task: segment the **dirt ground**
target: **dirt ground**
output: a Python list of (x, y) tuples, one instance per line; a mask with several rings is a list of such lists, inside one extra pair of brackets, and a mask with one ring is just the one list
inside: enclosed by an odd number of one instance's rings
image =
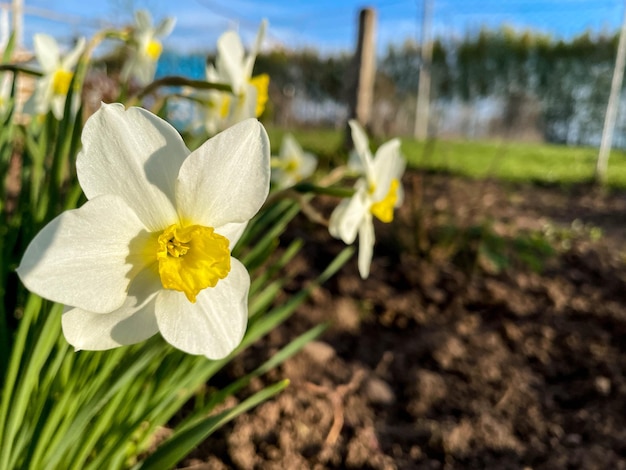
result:
[[(610, 193), (587, 187), (563, 188), (476, 181), (438, 175), (412, 173), (405, 176), (406, 201), (392, 224), (375, 226), (378, 238), (370, 279), (360, 280), (354, 258), (284, 325), (233, 363), (226, 373), (236, 377), (312, 326), (329, 319), (332, 324), (322, 337), (265, 378), (268, 384), (287, 377), (292, 384), (281, 394), (226, 426), (200, 446), (179, 468), (208, 469), (324, 469), (345, 468), (392, 469), (626, 469), (626, 272), (623, 230), (626, 223), (626, 193)], [(307, 251), (292, 267), (294, 279), (312, 279), (344, 244), (330, 238), (324, 230), (289, 235), (308, 236)], [(245, 392), (249, 394), (264, 384), (259, 380)]]

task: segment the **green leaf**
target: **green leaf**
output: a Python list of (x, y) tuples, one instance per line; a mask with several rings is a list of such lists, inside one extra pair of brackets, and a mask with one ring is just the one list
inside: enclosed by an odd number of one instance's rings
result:
[(300, 251), (304, 244), (303, 239), (296, 239), (289, 245), (282, 255), (262, 272), (258, 274), (256, 278), (252, 282), (250, 288), (251, 299), (257, 291), (262, 288), (266, 290), (268, 281), (274, 276), (290, 262), (296, 254)]
[(309, 182), (304, 182), (294, 185), (292, 189), (300, 193), (309, 193), (327, 195), (344, 198), (352, 197), (356, 191), (352, 188), (348, 188), (337, 186), (319, 186)]
[(303, 334), (293, 340), (272, 356), (264, 363), (256, 369), (228, 385), (222, 389), (212, 394), (209, 401), (186, 420), (180, 424), (176, 431), (177, 432), (183, 431), (194, 424), (199, 420), (198, 415), (207, 414), (217, 405), (225, 401), (227, 397), (233, 395), (238, 392), (250, 383), (253, 378), (259, 377), (277, 367), (298, 352), (311, 341), (323, 333), (328, 327), (328, 323), (323, 323), (312, 328)]
[(15, 36), (15, 31), (14, 31), (10, 34), (9, 38), (2, 55), (2, 63), (4, 64), (8, 62), (10, 62), (15, 46), (16, 41)]
[(182, 87), (182, 86), (196, 89), (207, 90), (217, 90), (227, 92), (232, 92), (230, 85), (221, 83), (213, 83), (205, 81), (193, 80), (179, 76), (167, 76), (154, 81), (138, 93), (137, 97), (140, 99), (150, 94), (155, 92), (158, 88), (168, 86)]
[(8, 464), (12, 453), (12, 442), (16, 431), (15, 427), (21, 421), (21, 417), (12, 407), (14, 389), (17, 396), (17, 382), (20, 370), (22, 366), (22, 357), (25, 353), (28, 337), (29, 328), (41, 308), (43, 301), (39, 296), (32, 294), (28, 299), (13, 346), (6, 377), (2, 386), (2, 394), (0, 397), (0, 469), (8, 468)]

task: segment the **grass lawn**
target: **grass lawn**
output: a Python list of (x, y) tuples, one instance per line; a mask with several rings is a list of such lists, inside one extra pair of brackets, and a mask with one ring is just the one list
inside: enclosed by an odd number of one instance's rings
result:
[[(408, 139), (403, 139), (403, 151), (411, 166), (418, 168), (455, 173), (475, 178), (495, 177), (500, 179), (512, 181), (527, 181), (550, 184), (572, 184), (593, 181), (598, 150), (590, 147), (576, 147), (539, 143), (502, 142), (488, 141), (437, 141), (427, 144)], [(626, 188), (626, 153), (622, 151), (613, 151), (609, 160), (608, 186)]]
[[(440, 172), (448, 172), (475, 178), (493, 177), (510, 181), (565, 185), (589, 182), (593, 180), (598, 149), (590, 147), (576, 147), (539, 143), (483, 141), (442, 140), (425, 143), (402, 137), (402, 149), (411, 167), (415, 168)], [(292, 131), (295, 137), (304, 149), (317, 154), (323, 159), (343, 159), (343, 132), (336, 130), (322, 129)], [(614, 188), (626, 188), (626, 152), (619, 150), (613, 150), (609, 159), (608, 178), (608, 186)], [(268, 131), (271, 142), (273, 155), (278, 153), (284, 130), (270, 127)]]

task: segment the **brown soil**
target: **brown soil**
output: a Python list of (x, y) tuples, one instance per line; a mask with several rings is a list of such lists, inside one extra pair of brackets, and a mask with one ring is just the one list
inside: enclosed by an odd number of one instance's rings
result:
[[(207, 440), (179, 468), (296, 469), (306, 468), (435, 469), (626, 469), (626, 273), (623, 232), (626, 204), (625, 193), (607, 193), (588, 187), (567, 188), (526, 186), (413, 173), (404, 177), (407, 199), (393, 224), (376, 226), (378, 239), (370, 279), (359, 279), (354, 258), (284, 325), (230, 366), (225, 378), (238, 376), (312, 326), (329, 319), (332, 324), (322, 337), (263, 379), (270, 383), (288, 377), (292, 384), (281, 394), (234, 421)], [(292, 267), (295, 279), (310, 279), (344, 246), (320, 230), (296, 235), (308, 237), (307, 251)], [(257, 381), (245, 393), (250, 394), (266, 382)]]

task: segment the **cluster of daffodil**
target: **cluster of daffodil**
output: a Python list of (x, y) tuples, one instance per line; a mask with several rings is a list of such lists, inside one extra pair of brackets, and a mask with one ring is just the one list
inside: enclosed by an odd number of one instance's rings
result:
[(268, 97), (269, 76), (265, 74), (253, 75), (255, 61), (262, 44), (267, 26), (265, 19), (261, 24), (254, 43), (247, 55), (239, 35), (234, 31), (227, 31), (218, 38), (217, 45), (217, 51), (214, 61), (207, 63), (205, 70), (206, 82), (223, 84), (227, 89), (217, 89), (199, 90), (188, 86), (184, 88), (183, 95), (196, 105), (192, 127), (203, 127), (208, 135), (212, 135), (229, 127), (236, 123), (248, 118), (258, 118), (263, 114)]
[[(280, 236), (300, 211), (327, 225), (331, 235), (351, 245), (359, 234), (358, 270), (363, 278), (368, 277), (374, 248), (374, 218), (389, 223), (402, 199), (401, 177), (405, 167), (397, 138), (383, 145), (372, 157), (367, 136), (356, 121), (350, 121), (355, 150), (347, 166), (319, 176), (317, 156), (303, 150), (292, 134), (285, 134), (277, 156), (271, 156), (269, 136), (259, 120), (268, 98), (269, 76), (252, 74), (267, 26), (264, 21), (248, 54), (237, 34), (229, 30), (218, 39), (216, 61), (206, 67), (206, 82), (174, 77), (153, 81), (163, 39), (173, 30), (174, 19), (165, 19), (155, 27), (148, 12), (140, 11), (133, 28), (101, 32), (89, 41), (81, 39), (64, 55), (52, 37), (40, 34), (33, 39), (39, 70), (12, 65), (10, 44), (0, 67), (4, 72), (0, 141), (0, 170), (3, 174), (0, 245), (1, 276), (0, 329), (0, 470), (19, 468), (170, 468), (222, 424), (283, 389), (287, 381), (271, 385), (217, 415), (213, 410), (254, 378), (277, 366), (325, 329), (322, 324), (292, 341), (264, 363), (221, 390), (206, 389), (206, 382), (235, 356), (281, 323), (305, 300), (311, 290), (334, 274), (354, 253), (348, 246), (312, 284), (282, 304), (274, 301), (288, 279), (283, 268), (296, 256), (304, 241), (299, 239), (276, 252)], [(120, 74), (120, 103), (104, 104), (90, 116), (82, 116), (81, 91), (97, 46), (106, 39), (126, 41), (128, 55)], [(177, 129), (151, 111), (134, 105), (162, 85), (178, 85), (184, 90), (177, 94), (203, 109), (205, 125), (191, 150)], [(197, 406), (156, 451), (146, 454), (154, 432), (196, 396)], [(28, 74), (38, 78), (34, 93), (17, 121), (17, 83)], [(319, 193), (345, 196), (327, 220), (313, 209), (313, 196)], [(345, 175), (355, 182), (352, 188), (339, 186)], [(131, 82), (144, 89), (126, 96)], [(16, 275), (27, 290), (18, 287)]]

